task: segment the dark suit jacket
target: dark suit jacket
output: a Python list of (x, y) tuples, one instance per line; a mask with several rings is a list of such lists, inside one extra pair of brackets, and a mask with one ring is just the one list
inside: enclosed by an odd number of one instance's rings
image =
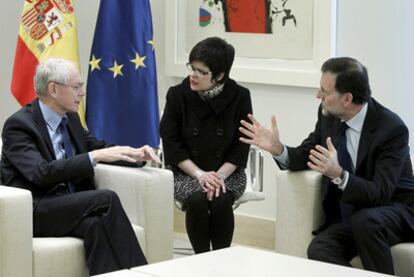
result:
[(189, 79), (187, 77), (182, 83), (169, 89), (166, 104), (160, 126), (160, 133), (162, 138), (166, 164), (174, 166), (186, 159), (190, 159), (202, 169), (207, 171), (216, 170), (225, 162), (229, 162), (243, 169), (246, 165), (249, 145), (240, 142), (239, 138), (242, 134), (237, 130), (241, 119), (249, 121), (247, 114), (252, 112), (251, 102), (249, 90), (239, 85), (231, 79), (227, 80), (221, 93), (210, 100), (203, 101), (196, 92), (190, 89)]
[[(412, 206), (414, 194), (414, 181), (408, 143), (409, 132), (402, 120), (394, 113), (381, 105), (372, 98), (368, 103), (368, 109), (361, 133), (357, 157), (357, 162), (354, 174), (350, 173), (347, 185), (343, 192), (339, 192), (336, 185), (332, 184), (328, 178), (324, 177), (322, 187), (325, 194), (323, 205), (326, 217), (326, 225), (331, 224), (339, 219), (339, 201), (351, 204), (357, 209), (386, 205), (392, 202), (404, 202)], [(293, 171), (303, 170), (308, 168), (306, 164), (308, 160), (309, 151), (318, 144), (326, 147), (326, 137), (331, 137), (334, 144), (338, 143), (340, 120), (331, 116), (326, 117), (321, 114), (321, 108), (319, 108), (318, 119), (315, 129), (302, 143), (299, 147), (294, 148), (288, 147), (288, 152), (290, 163), (289, 169)], [(404, 209), (400, 209), (409, 224), (414, 228), (414, 221), (411, 215)]]
[(94, 189), (94, 184), (93, 179), (94, 171), (87, 152), (107, 146), (104, 141), (100, 141), (91, 136), (89, 132), (84, 129), (81, 124), (77, 113), (68, 113), (68, 127), (72, 142), (75, 148), (76, 155), (72, 158), (56, 160), (51, 140), (37, 99), (31, 103), (24, 107), (7, 119), (4, 125), (2, 134), (3, 146), (1, 169), (3, 181), (4, 185), (27, 189), (31, 191), (36, 204), (36, 198), (49, 194), (53, 194), (54, 188), (60, 183), (70, 181), (75, 185), (76, 191), (80, 191)]

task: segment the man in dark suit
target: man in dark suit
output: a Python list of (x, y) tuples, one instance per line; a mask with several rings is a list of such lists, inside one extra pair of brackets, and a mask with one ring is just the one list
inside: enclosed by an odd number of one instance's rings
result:
[(315, 233), (315, 237), (308, 248), (308, 258), (348, 266), (350, 261), (355, 255), (359, 254), (365, 269), (391, 274), (394, 272), (390, 246), (412, 239), (414, 235), (414, 181), (408, 143), (408, 129), (399, 117), (372, 98), (366, 68), (357, 60), (345, 57), (328, 59), (322, 66), (321, 86), (317, 93), (317, 98), (321, 99), (316, 126), (313, 132), (296, 148), (286, 146), (281, 143), (275, 117), (272, 117), (272, 127), (268, 129), (264, 127), (250, 114), (253, 125), (242, 120), (240, 129), (248, 138), (239, 138), (243, 142), (256, 145), (271, 153), (281, 168), (296, 171), (310, 168), (324, 174), (322, 186), (325, 194), (323, 206), (326, 217), (325, 222)]
[(150, 159), (159, 162), (150, 147), (135, 148), (118, 146), (110, 147), (103, 141), (98, 140), (82, 127), (77, 113), (81, 100), (85, 94), (81, 77), (75, 65), (65, 59), (49, 59), (37, 67), (34, 82), (38, 98), (9, 117), (4, 125), (2, 135), (3, 144), (1, 166), (2, 180), (5, 185), (31, 190), (33, 197), (33, 214), (34, 236), (72, 236), (84, 239), (88, 267), (91, 275), (142, 265), (147, 263), (131, 225), (116, 194), (107, 190), (95, 190), (93, 179), (94, 167), (97, 162), (113, 162), (120, 161), (138, 164)]

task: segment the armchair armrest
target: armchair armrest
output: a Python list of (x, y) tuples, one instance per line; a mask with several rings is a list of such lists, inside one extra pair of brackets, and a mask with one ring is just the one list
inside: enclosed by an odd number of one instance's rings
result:
[(307, 257), (307, 248), (313, 237), (312, 231), (320, 227), (323, 217), (321, 187), (321, 173), (309, 170), (297, 172), (285, 171), (278, 171), (276, 175), (276, 191), (277, 195), (276, 204), (276, 230), (275, 248), (277, 252), (302, 257)]
[(0, 276), (27, 277), (32, 276), (32, 239), (33, 235), (32, 216), (32, 199), (30, 191), (6, 186), (0, 185)]
[(95, 181), (98, 189), (109, 189), (115, 191), (118, 195), (127, 214), (132, 224), (138, 225), (144, 228), (145, 235), (146, 257), (150, 263), (170, 259), (172, 258), (173, 238), (173, 174), (168, 170), (146, 167), (140, 168), (136, 168), (99, 164), (95, 169)]

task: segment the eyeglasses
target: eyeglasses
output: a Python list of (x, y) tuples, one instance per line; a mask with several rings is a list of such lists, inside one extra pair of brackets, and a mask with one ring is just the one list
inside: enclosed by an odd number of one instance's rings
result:
[(78, 92), (83, 90), (84, 83), (78, 83), (74, 85), (64, 84), (56, 81), (52, 81), (55, 83), (62, 86), (74, 88), (73, 89)]
[(335, 91), (325, 91), (322, 87), (318, 89), (318, 93), (322, 96), (326, 96), (337, 92)]
[(201, 77), (206, 76), (208, 74), (212, 72), (210, 71), (205, 71), (198, 68), (195, 68), (191, 63), (187, 63), (186, 66), (190, 74), (192, 72), (196, 75), (194, 76)]

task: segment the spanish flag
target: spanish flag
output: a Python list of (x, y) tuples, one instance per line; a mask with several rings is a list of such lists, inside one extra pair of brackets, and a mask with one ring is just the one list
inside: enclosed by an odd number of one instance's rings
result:
[[(55, 57), (64, 58), (72, 61), (79, 67), (79, 54), (77, 36), (77, 25), (72, 0), (26, 0), (23, 7), (16, 50), (11, 86), (12, 93), (19, 103), (23, 106), (27, 104), (36, 98), (33, 81), (33, 79), (37, 65), (50, 57)], [(82, 104), (79, 113), (82, 121), (84, 124), (84, 109)]]

